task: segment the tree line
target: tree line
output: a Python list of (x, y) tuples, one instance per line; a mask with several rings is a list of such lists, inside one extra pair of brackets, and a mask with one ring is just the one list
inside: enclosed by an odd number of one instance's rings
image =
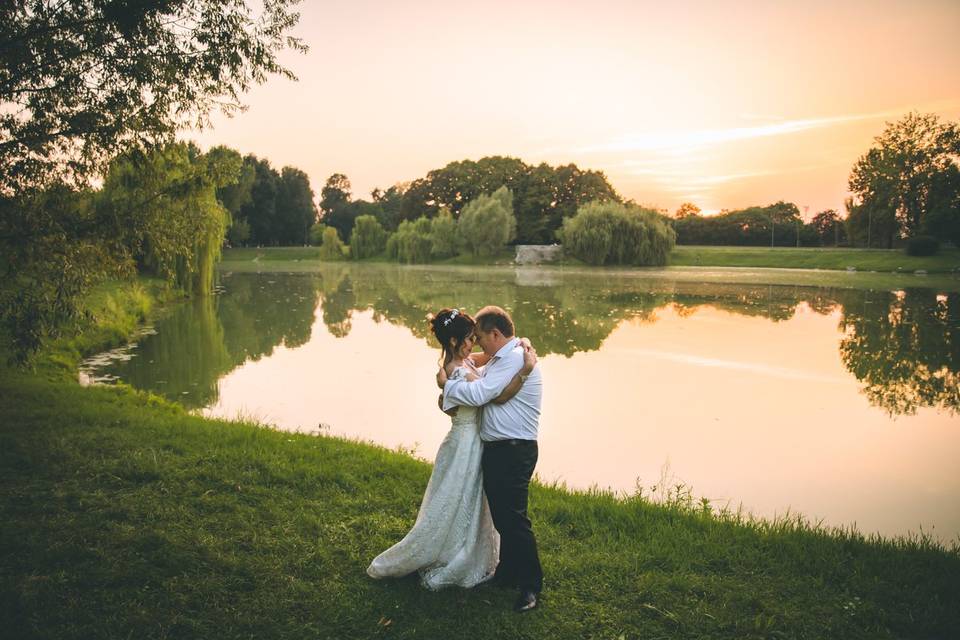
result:
[(432, 219), (447, 211), (456, 221), (467, 205), (483, 194), (490, 195), (503, 186), (510, 190), (516, 222), (516, 242), (520, 244), (549, 244), (557, 241), (557, 233), (565, 219), (571, 217), (581, 205), (592, 201), (623, 202), (603, 172), (582, 169), (573, 164), (552, 167), (544, 162), (533, 167), (516, 158), (489, 156), (476, 161), (466, 160), (453, 162), (409, 183), (400, 183), (385, 189), (375, 188), (368, 199), (354, 198), (348, 176), (338, 173), (329, 177), (321, 192), (320, 210), (323, 223), (336, 229), (341, 241), (348, 242), (356, 219), (365, 215), (374, 216), (385, 230), (393, 232), (405, 221), (414, 221), (422, 217)]
[(890, 249), (901, 246), (916, 254), (933, 254), (941, 244), (950, 243), (960, 247), (960, 123), (941, 122), (935, 114), (910, 113), (898, 121), (889, 123), (870, 149), (855, 162), (847, 185), (852, 195), (845, 202), (846, 215), (842, 216), (835, 210), (820, 211), (809, 222), (803, 223), (796, 204), (780, 202), (764, 207), (752, 207), (703, 217), (695, 205), (686, 202), (676, 211), (672, 222), (680, 244), (779, 246), (845, 246)]

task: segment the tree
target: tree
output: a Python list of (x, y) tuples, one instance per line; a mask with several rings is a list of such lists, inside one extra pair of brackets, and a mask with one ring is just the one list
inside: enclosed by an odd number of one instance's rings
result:
[(217, 189), (217, 198), (229, 213), (227, 240), (230, 245), (243, 246), (250, 237), (250, 225), (241, 214), (241, 209), (251, 201), (251, 192), (256, 176), (256, 171), (251, 161), (246, 158), (242, 158), (239, 152), (224, 146), (218, 146), (211, 149), (207, 154), (213, 157), (235, 162), (240, 161), (240, 169), (236, 182), (222, 186)]
[(208, 294), (212, 290), (214, 266), (219, 257), (230, 213), (216, 199), (216, 189), (237, 179), (241, 165), (239, 154), (200, 154), (196, 146), (179, 143), (144, 154), (133, 152), (120, 156), (111, 164), (102, 189), (94, 198), (102, 219), (114, 219), (116, 224), (109, 236), (122, 247), (141, 270), (160, 276), (188, 293)]
[(431, 220), (431, 226), (430, 233), (432, 245), (431, 252), (431, 256), (442, 258), (455, 256), (458, 252), (457, 225), (452, 216), (451, 212), (446, 209), (442, 209), (438, 215)]
[(513, 195), (506, 186), (502, 186), (490, 195), (482, 194), (465, 206), (462, 212), (457, 226), (460, 243), (475, 255), (491, 255), (500, 249), (514, 238), (516, 233), (516, 220), (513, 213)]
[[(883, 133), (875, 139), (875, 145), (855, 163), (849, 178), (849, 188), (853, 195), (853, 207), (871, 214), (876, 212), (885, 217), (889, 211), (895, 219), (894, 237), (885, 239), (889, 247), (895, 238), (931, 233), (951, 235), (960, 222), (960, 178), (958, 174), (958, 159), (960, 155), (960, 123), (941, 123), (935, 114), (910, 113), (897, 122), (887, 124)], [(927, 215), (934, 214), (928, 225)]]
[(594, 265), (616, 264), (620, 265), (659, 266), (666, 264), (670, 252), (675, 244), (676, 234), (670, 225), (658, 212), (633, 205), (614, 203), (593, 202), (581, 207), (575, 216), (565, 220), (562, 232), (563, 247), (577, 258)]
[(514, 188), (514, 210), (517, 221), (517, 242), (523, 244), (548, 244), (555, 241), (555, 229), (551, 222), (555, 217), (555, 211), (560, 186), (558, 177), (554, 169), (544, 162), (537, 166), (529, 169), (524, 177)]
[(891, 249), (898, 234), (899, 228), (895, 212), (883, 198), (870, 199), (862, 204), (856, 204), (854, 198), (850, 197), (845, 200), (845, 205), (848, 214), (845, 223), (846, 233), (852, 244), (869, 248), (876, 247)]
[(322, 229), (319, 256), (321, 260), (340, 260), (344, 258), (344, 246), (335, 228), (321, 225)]
[(701, 213), (701, 209), (696, 204), (685, 202), (680, 205), (676, 211), (674, 218), (680, 220), (694, 216), (699, 216)]
[(386, 249), (387, 256), (401, 262), (410, 263), (424, 263), (429, 262), (433, 245), (431, 233), (431, 220), (425, 216), (413, 221), (406, 220), (400, 223), (396, 232), (388, 238)]
[(277, 244), (277, 215), (276, 206), (280, 180), (280, 176), (271, 166), (267, 159), (259, 159), (251, 155), (247, 157), (254, 170), (254, 179), (251, 189), (249, 201), (241, 207), (240, 213), (242, 218), (246, 220), (250, 227), (250, 239), (253, 244), (260, 245), (272, 245)]
[(309, 179), (304, 171), (289, 166), (282, 169), (278, 186), (276, 206), (276, 220), (275, 239), (279, 244), (290, 245), (300, 245), (309, 243), (309, 232), (311, 227), (317, 220), (317, 208), (314, 202), (314, 194), (310, 186)]
[(214, 107), (232, 113), (241, 108), (239, 96), (272, 73), (294, 78), (292, 73), (278, 63), (277, 54), (284, 49), (307, 50), (300, 40), (287, 35), (299, 20), (292, 8), (296, 0), (265, 0), (262, 11), (242, 1), (226, 3), (215, 0), (170, 0), (163, 2), (93, 2), (89, 0), (64, 0), (55, 3), (26, 0), (6, 3), (0, 9), (0, 107), (0, 194), (8, 195), (63, 179), (78, 185), (100, 170), (109, 158), (129, 146), (172, 142), (175, 132), (189, 125), (206, 123)]
[(320, 209), (321, 213), (321, 221), (326, 225), (336, 229), (342, 241), (346, 241), (350, 236), (356, 215), (351, 206), (351, 185), (349, 179), (343, 174), (336, 173), (330, 176), (321, 191)]
[(376, 188), (371, 192), (372, 201), (378, 206), (375, 213), (382, 226), (388, 231), (395, 231), (401, 220), (401, 209), (405, 193), (409, 187), (409, 183), (399, 183), (390, 187), (386, 191)]
[(386, 244), (387, 234), (378, 220), (373, 215), (361, 215), (356, 218), (350, 241), (350, 253), (353, 258), (360, 259), (374, 256), (383, 252)]
[(808, 225), (819, 246), (837, 246), (846, 241), (846, 235), (844, 222), (835, 210), (831, 209), (817, 213)]

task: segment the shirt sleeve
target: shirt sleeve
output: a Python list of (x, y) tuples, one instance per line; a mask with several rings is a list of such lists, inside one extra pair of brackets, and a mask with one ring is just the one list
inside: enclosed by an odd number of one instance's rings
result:
[(444, 387), (443, 411), (446, 411), (455, 406), (470, 406), (477, 407), (482, 406), (490, 402), (499, 395), (509, 383), (513, 376), (523, 368), (523, 355), (513, 350), (496, 362), (487, 365), (488, 369), (483, 377), (473, 381), (468, 381), (462, 378), (448, 380)]

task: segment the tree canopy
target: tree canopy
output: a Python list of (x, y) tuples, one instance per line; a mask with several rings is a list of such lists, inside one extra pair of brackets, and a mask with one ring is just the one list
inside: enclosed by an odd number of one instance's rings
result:
[[(960, 123), (942, 123), (935, 114), (910, 113), (899, 121), (887, 124), (883, 133), (875, 139), (875, 145), (855, 162), (849, 178), (849, 189), (854, 195), (848, 206), (852, 226), (851, 235), (862, 241), (868, 238), (871, 245), (891, 246), (896, 239), (923, 234), (933, 235), (942, 240), (960, 241)], [(879, 232), (873, 225), (878, 222), (881, 226)]]
[(11, 195), (25, 188), (64, 179), (82, 182), (99, 171), (110, 157), (137, 143), (171, 142), (176, 131), (187, 126), (206, 124), (212, 109), (234, 112), (241, 108), (240, 95), (272, 74), (293, 77), (293, 73), (278, 63), (277, 54), (284, 49), (306, 50), (302, 41), (287, 34), (299, 18), (292, 8), (298, 0), (265, 0), (261, 3), (223, 2), (216, 0), (166, 0), (162, 2), (63, 0), (53, 3), (40, 0), (21, 0), (0, 6), (0, 121), (0, 194)]

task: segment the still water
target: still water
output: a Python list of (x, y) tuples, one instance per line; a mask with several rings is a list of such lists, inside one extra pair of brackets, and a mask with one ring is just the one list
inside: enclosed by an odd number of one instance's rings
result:
[(520, 335), (529, 336), (537, 347), (545, 384), (538, 477), (576, 488), (602, 487), (625, 493), (681, 484), (715, 504), (767, 517), (799, 512), (814, 522), (892, 536), (924, 531), (947, 543), (960, 539), (960, 293), (927, 288), (879, 290), (710, 282), (661, 273), (572, 273), (559, 270), (474, 268), (408, 268), (374, 265), (329, 265), (307, 274), (222, 273), (218, 296), (176, 307), (132, 348), (87, 362), (80, 376), (105, 381), (117, 379), (170, 398), (210, 416), (256, 418), (286, 429), (348, 436), (408, 450), (430, 460), (445, 435), (449, 420), (437, 410), (434, 378), (439, 352), (429, 333), (424, 315), (450, 305), (473, 311), (490, 302), (511, 310)]

